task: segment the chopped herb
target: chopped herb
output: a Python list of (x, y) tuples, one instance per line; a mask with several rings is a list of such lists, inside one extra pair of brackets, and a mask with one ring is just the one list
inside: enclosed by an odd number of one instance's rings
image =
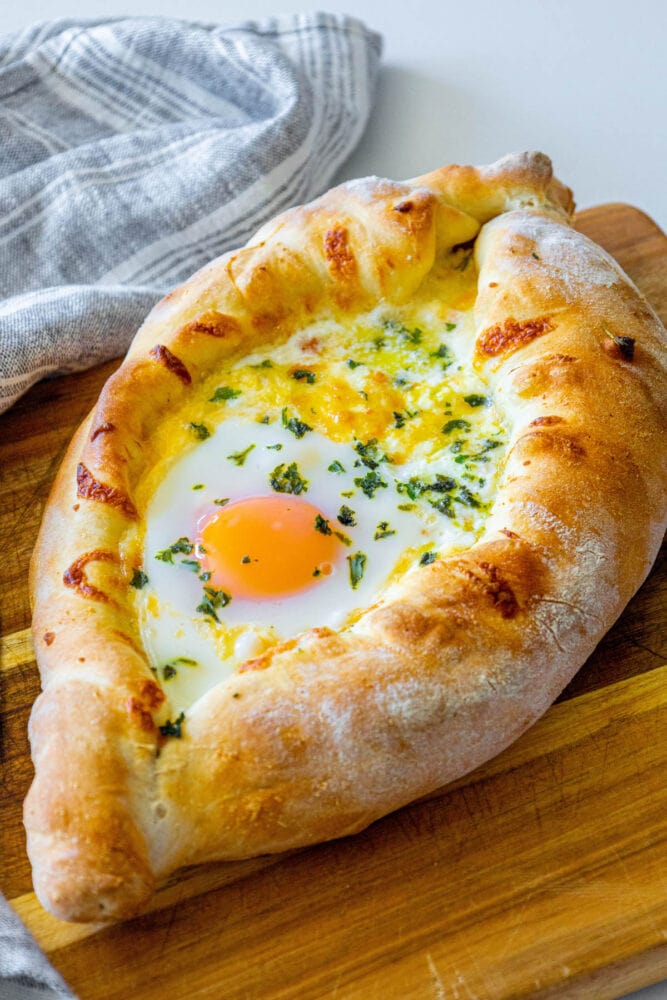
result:
[(382, 521), (378, 523), (374, 536), (374, 540), (379, 540), (396, 534), (396, 531), (389, 528), (389, 522), (385, 521)]
[(350, 358), (346, 360), (346, 364), (350, 369), (354, 369), (362, 365), (363, 363), (358, 362)]
[(238, 466), (243, 466), (249, 453), (256, 447), (254, 443), (247, 447), (244, 451), (233, 454), (226, 456), (228, 460), (232, 461)]
[(313, 384), (316, 380), (316, 374), (312, 370), (306, 369), (296, 369), (290, 372), (290, 376), (297, 381), (304, 381), (308, 384)]
[(410, 511), (414, 510), (416, 505), (413, 503), (405, 503), (397, 505), (397, 509), (403, 511)]
[(349, 564), (350, 582), (353, 589), (356, 589), (364, 574), (367, 558), (365, 554), (360, 551), (355, 554), (346, 558)]
[(284, 463), (277, 466), (270, 475), (270, 484), (274, 490), (280, 493), (285, 493), (297, 495), (307, 491), (308, 485), (308, 481), (303, 479), (299, 473), (296, 463), (293, 462), (286, 468)]
[(205, 440), (210, 437), (210, 432), (208, 428), (203, 424), (190, 422), (188, 425), (189, 428), (193, 433), (199, 440)]
[(180, 565), (188, 569), (193, 572), (198, 573), (201, 568), (200, 563), (195, 560), (181, 560)]
[(403, 427), (407, 419), (412, 419), (417, 416), (419, 411), (409, 411), (407, 409), (401, 413), (393, 411), (393, 415), (395, 422), (394, 426), (399, 429)]
[(321, 574), (321, 570), (317, 567), (316, 567), (312, 575), (314, 577), (319, 577)]
[(376, 350), (380, 350), (385, 347), (386, 341), (385, 337), (378, 336), (380, 337), (374, 338), (373, 343), (376, 349)]
[(340, 523), (345, 526), (354, 526), (357, 524), (355, 512), (344, 503), (340, 508), (337, 518)]
[(406, 493), (411, 500), (416, 500), (423, 494), (427, 492), (434, 492), (443, 493), (448, 492), (456, 488), (456, 481), (450, 477), (445, 476), (441, 474), (437, 474), (434, 482), (430, 483), (418, 477), (413, 477), (406, 483), (398, 483), (396, 488), (399, 493)]
[(431, 564), (436, 561), (437, 556), (436, 552), (431, 551), (423, 553), (419, 561), (419, 565), (423, 566)]
[(135, 568), (129, 585), (136, 589), (142, 589), (147, 584), (149, 579), (145, 572)]
[(454, 362), (454, 358), (449, 349), (445, 344), (441, 344), (436, 351), (431, 353), (430, 357), (443, 359), (444, 362), (442, 367), (444, 371)]
[(251, 563), (251, 557), (247, 555), (243, 555), (241, 562), (244, 564), (247, 564)]
[(485, 406), (489, 404), (489, 400), (488, 397), (476, 394), (471, 394), (463, 397), (465, 402), (470, 406), (474, 408), (481, 406)]
[(328, 467), (328, 471), (335, 473), (344, 473), (345, 469), (339, 460), (334, 460)]
[(280, 443), (275, 444), (270, 446), (266, 446), (267, 450), (273, 450), (278, 451), (282, 450), (282, 446), (283, 447), (281, 443)]
[(435, 500), (429, 500), (429, 505), (440, 513), (450, 518), (454, 518), (455, 514), (452, 503), (452, 498), (449, 496), (442, 496)]
[(287, 418), (287, 407), (283, 408), (281, 413), (282, 425), (299, 439), (303, 437), (307, 432), (312, 431), (313, 428), (302, 421), (295, 417)]
[(315, 530), (324, 535), (332, 535), (332, 530), (328, 520), (318, 513), (315, 518), (314, 524)]
[(214, 499), (213, 502), (216, 505), (220, 506), (224, 506), (229, 503), (230, 499), (231, 498), (220, 498), (218, 499)]
[(196, 491), (200, 490), (204, 488), (205, 484), (196, 484), (192, 486), (192, 491)]
[(166, 681), (171, 679), (177, 675), (177, 671), (175, 667), (171, 664), (166, 664), (162, 669), (162, 675), (164, 680)]
[(268, 357), (259, 363), (247, 366), (253, 369), (266, 369), (273, 368), (273, 363)]
[(411, 387), (412, 383), (405, 376), (401, 375), (397, 375), (394, 379), (394, 385), (397, 387)]
[(471, 429), (471, 424), (466, 420), (461, 418), (449, 420), (443, 427), (441, 433), (448, 434), (455, 430), (462, 430), (466, 431)]
[(182, 734), (182, 725), (185, 718), (185, 714), (182, 710), (178, 717), (174, 721), (168, 720), (165, 724), (160, 726), (159, 730), (162, 735), (166, 737), (170, 737), (181, 738)]
[(218, 608), (223, 608), (229, 604), (232, 598), (228, 593), (206, 586), (204, 588), (204, 596), (201, 602), (197, 607), (196, 610), (204, 615), (213, 618), (216, 622), (220, 622), (216, 612)]
[(385, 329), (396, 333), (406, 342), (416, 346), (421, 343), (422, 335), (421, 329), (417, 328), (409, 328), (395, 320), (389, 319), (384, 321), (383, 325)]
[(339, 531), (334, 531), (334, 535), (345, 545), (349, 547), (352, 543), (352, 540), (348, 536), (343, 533)]
[(211, 571), (207, 571), (199, 575), (199, 579), (203, 582), (208, 582), (212, 576), (212, 572)]
[(633, 360), (634, 356), (635, 339), (627, 336), (615, 336), (603, 323), (602, 326), (603, 331), (617, 346), (622, 356), (631, 361)]
[(363, 464), (370, 469), (376, 469), (381, 462), (388, 462), (387, 456), (382, 452), (378, 446), (376, 438), (371, 438), (364, 444), (361, 442), (357, 442), (354, 449), (360, 456)]
[(350, 498), (355, 495), (354, 494), (355, 492), (356, 491), (353, 490), (349, 491), (341, 491), (340, 495), (346, 498)]
[(219, 386), (215, 391), (209, 401), (216, 403), (236, 399), (242, 394), (240, 390), (234, 389), (229, 386)]
[(463, 447), (463, 441), (459, 439), (452, 444), (449, 449), (453, 454), (457, 454), (461, 452)]
[(449, 332), (453, 331), (455, 329), (457, 324), (455, 323), (450, 322), (446, 322), (445, 325), (446, 330)]
[(540, 258), (537, 253), (533, 252), (532, 251), (531, 255), (534, 259), (539, 260), (540, 260)]
[(271, 419), (269, 415), (266, 415), (256, 421), (259, 423), (264, 425), (268, 425), (271, 423)]
[(167, 548), (157, 553), (155, 558), (165, 562), (173, 564), (173, 554), (181, 554), (190, 555), (194, 549), (193, 545), (187, 537), (180, 537), (177, 541)]
[(477, 497), (464, 485), (459, 485), (458, 493), (455, 500), (461, 504), (475, 508), (481, 508), (481, 503)]
[(354, 478), (355, 485), (360, 487), (366, 496), (372, 499), (376, 491), (380, 488), (387, 488), (387, 483), (382, 480), (375, 469), (371, 469), (364, 477)]

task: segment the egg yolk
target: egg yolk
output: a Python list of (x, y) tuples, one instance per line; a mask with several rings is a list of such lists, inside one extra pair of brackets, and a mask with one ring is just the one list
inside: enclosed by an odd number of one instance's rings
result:
[(319, 510), (311, 504), (299, 498), (281, 495), (248, 497), (233, 501), (198, 522), (198, 539), (203, 569), (211, 573), (210, 584), (238, 598), (265, 599), (289, 596), (316, 584), (318, 580), (332, 572), (333, 565), (343, 554), (343, 545)]

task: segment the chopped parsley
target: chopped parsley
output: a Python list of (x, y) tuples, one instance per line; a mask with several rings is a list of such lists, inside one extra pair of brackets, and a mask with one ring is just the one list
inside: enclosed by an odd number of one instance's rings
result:
[(436, 561), (437, 556), (437, 552), (429, 551), (422, 554), (419, 561), (419, 565), (423, 566), (431, 564)]
[(232, 599), (230, 595), (224, 591), (213, 588), (214, 587), (204, 586), (204, 596), (201, 601), (196, 610), (204, 615), (209, 617), (218, 622), (217, 610), (226, 607)]
[(191, 422), (187, 425), (197, 439), (201, 440), (205, 440), (210, 437), (210, 432), (205, 424)]
[(290, 372), (290, 376), (297, 381), (304, 381), (308, 384), (314, 384), (316, 380), (316, 374), (312, 370), (306, 369), (296, 369)]
[(312, 575), (314, 577), (319, 577), (321, 574), (321, 570), (317, 567), (316, 567)]
[(458, 492), (455, 498), (456, 501), (466, 506), (474, 508), (480, 508), (481, 504), (480, 500), (464, 485), (459, 485)]
[(430, 506), (442, 514), (453, 519), (455, 516), (455, 512), (453, 508), (452, 498), (447, 495), (439, 497), (437, 500), (429, 500)]
[(345, 469), (339, 460), (334, 460), (328, 467), (328, 471), (335, 473), (344, 473)]
[(355, 369), (363, 364), (364, 363), (358, 362), (350, 358), (345, 361), (347, 366), (351, 369)]
[(465, 402), (470, 406), (474, 408), (488, 405), (489, 401), (488, 397), (481, 395), (475, 394), (471, 394), (463, 397)]
[(457, 324), (455, 323), (450, 322), (446, 322), (445, 325), (446, 330), (449, 332), (453, 331), (455, 329)]
[(372, 499), (379, 488), (387, 488), (387, 483), (382, 480), (376, 469), (371, 469), (364, 477), (354, 478), (355, 485), (360, 487), (364, 493), (368, 498)]
[(420, 344), (422, 339), (422, 331), (418, 328), (409, 328), (397, 321), (389, 319), (384, 321), (383, 325), (385, 329), (396, 333), (407, 343), (411, 345), (416, 346)]
[(238, 466), (243, 466), (249, 453), (256, 447), (254, 443), (247, 447), (244, 451), (232, 454), (227, 456), (227, 459), (234, 462)]
[(324, 535), (332, 535), (332, 530), (328, 520), (318, 513), (315, 518), (314, 525), (315, 530)]
[(180, 538), (170, 546), (165, 549), (157, 552), (155, 558), (164, 562), (173, 564), (173, 554), (182, 554), (189, 555), (193, 552), (194, 546), (186, 536)]
[(198, 573), (201, 567), (199, 562), (196, 560), (191, 560), (181, 560), (180, 565), (193, 572)]
[(159, 730), (162, 735), (166, 737), (170, 737), (181, 738), (182, 734), (182, 725), (185, 718), (185, 714), (182, 710), (178, 717), (174, 721), (168, 720), (165, 724), (160, 726)]
[(244, 555), (241, 560), (242, 564), (250, 564), (251, 562), (251, 557), (247, 555)]
[(351, 527), (357, 524), (355, 512), (351, 508), (344, 504), (340, 508), (337, 518), (340, 523), (345, 526)]
[(286, 407), (282, 409), (281, 415), (282, 425), (299, 439), (303, 437), (308, 432), (314, 430), (311, 426), (295, 417), (288, 418), (287, 413), (287, 409)]
[(145, 572), (135, 568), (129, 585), (136, 589), (142, 589), (147, 584), (149, 579)]
[(442, 428), (442, 433), (447, 434), (451, 433), (454, 430), (464, 430), (466, 431), (471, 429), (471, 424), (466, 420), (462, 418), (456, 418), (448, 421)]
[(443, 365), (443, 370), (449, 367), (453, 363), (454, 359), (447, 345), (441, 344), (436, 351), (431, 353), (430, 357), (442, 359), (445, 363)]
[(191, 487), (193, 491), (197, 491), (203, 489), (206, 485), (202, 483), (199, 484), (195, 484)]
[(219, 386), (215, 391), (209, 402), (217, 403), (232, 400), (237, 398), (242, 394), (240, 390), (234, 389), (229, 386)]
[(364, 574), (367, 557), (363, 552), (358, 552), (353, 555), (346, 557), (349, 564), (350, 582), (353, 589), (356, 589)]
[(411, 419), (418, 415), (418, 411), (411, 411), (407, 410), (400, 412), (393, 411), (393, 416), (395, 421), (394, 426), (398, 429), (402, 428), (405, 424), (406, 420)]
[(258, 363), (247, 366), (253, 369), (268, 369), (273, 368), (273, 363), (271, 359), (267, 358)]
[(354, 449), (361, 458), (362, 463), (369, 469), (376, 469), (381, 462), (388, 462), (387, 456), (382, 452), (378, 446), (376, 438), (371, 438), (364, 444), (361, 442), (357, 442)]
[(389, 528), (389, 522), (385, 521), (382, 521), (378, 523), (374, 536), (374, 540), (379, 540), (396, 534), (396, 531)]
[(270, 485), (276, 492), (297, 495), (307, 491), (308, 485), (308, 481), (302, 478), (298, 470), (297, 463), (293, 462), (286, 468), (284, 463), (277, 466), (270, 475)]
[(212, 500), (214, 504), (220, 506), (224, 506), (230, 502), (230, 498), (220, 498)]
[(278, 451), (282, 450), (282, 446), (283, 447), (281, 443), (280, 443), (275, 444), (270, 446), (266, 446), (267, 450), (273, 450)]
[(171, 664), (166, 664), (162, 669), (162, 674), (163, 680), (167, 681), (171, 679), (177, 675), (177, 671), (175, 667)]

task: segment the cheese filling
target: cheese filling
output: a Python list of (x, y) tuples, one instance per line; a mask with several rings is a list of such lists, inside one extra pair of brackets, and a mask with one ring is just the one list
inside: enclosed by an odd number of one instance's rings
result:
[(460, 252), (409, 307), (381, 307), (345, 323), (332, 319), (318, 321), (285, 341), (232, 361), (223, 373), (210, 378), (195, 404), (171, 417), (155, 435), (161, 459), (139, 487), (146, 508), (141, 567), (135, 574), (136, 605), (143, 644), (175, 714), (184, 710), (248, 659), (312, 627), (349, 628), (397, 580), (450, 553), (470, 547), (480, 535), (494, 498), (508, 438), (502, 420), (473, 366), (475, 274), (469, 258)]

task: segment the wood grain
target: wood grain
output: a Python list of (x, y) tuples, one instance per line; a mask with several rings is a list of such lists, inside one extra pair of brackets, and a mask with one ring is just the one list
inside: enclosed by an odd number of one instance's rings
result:
[[(116, 364), (39, 384), (0, 420), (0, 540), (5, 558), (0, 588), (3, 794), (0, 809), (1, 888), (81, 999), (182, 997), (269, 1000), (280, 998), (516, 1000), (523, 998), (610, 998), (667, 976), (667, 648), (667, 586), (664, 557), (608, 635), (547, 715), (513, 747), (462, 781), (383, 820), (356, 837), (279, 857), (189, 869), (171, 878), (142, 917), (115, 927), (65, 924), (46, 914), (33, 895), (21, 821), (21, 804), (32, 775), (26, 732), (29, 709), (40, 687), (28, 631), (27, 564), (49, 487), (69, 438)], [(667, 320), (667, 240), (651, 220), (630, 206), (612, 205), (581, 212), (576, 225), (612, 252)]]

